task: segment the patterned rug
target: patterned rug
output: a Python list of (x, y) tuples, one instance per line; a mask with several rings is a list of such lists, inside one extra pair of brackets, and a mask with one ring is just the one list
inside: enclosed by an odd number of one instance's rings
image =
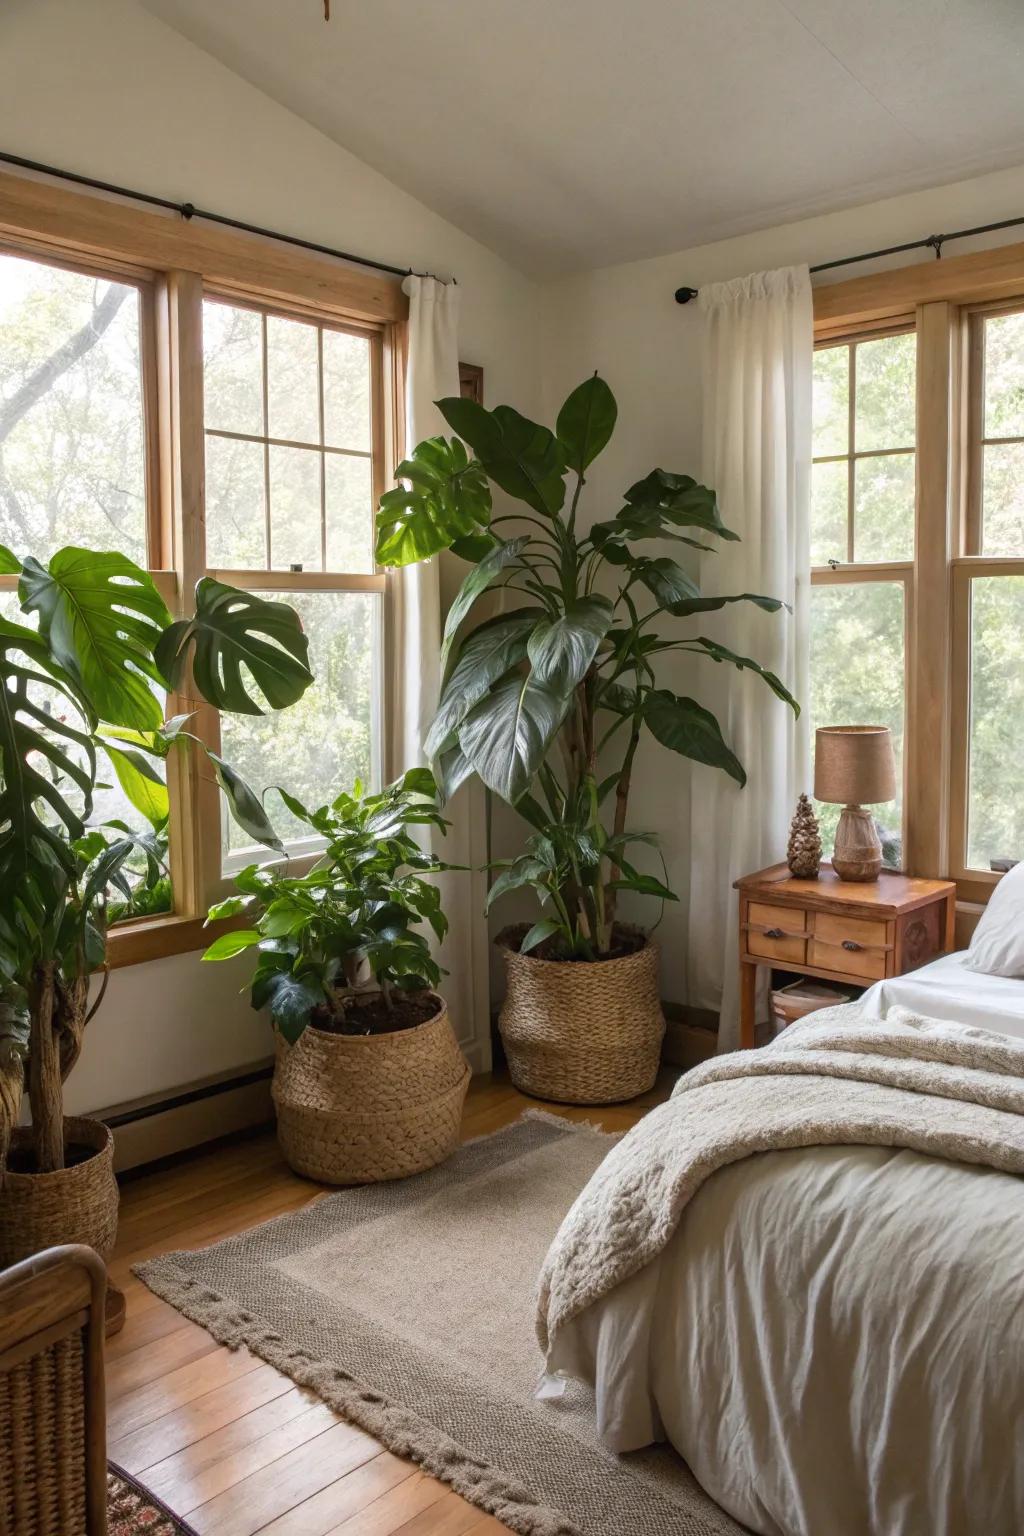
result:
[(192, 1527), (177, 1517), (156, 1498), (113, 1463), (108, 1463), (108, 1536), (154, 1536), (197, 1536)]

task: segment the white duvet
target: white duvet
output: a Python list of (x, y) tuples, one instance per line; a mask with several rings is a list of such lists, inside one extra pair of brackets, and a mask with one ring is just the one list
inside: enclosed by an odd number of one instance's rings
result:
[(563, 1369), (594, 1381), (601, 1434), (612, 1448), (626, 1452), (665, 1438), (677, 1447), (707, 1491), (738, 1520), (762, 1536), (1014, 1536), (1024, 1532), (1024, 1178), (887, 1146), (829, 1146), (761, 1153), (715, 1171), (687, 1207), (674, 1234), (655, 1260), (569, 1322), (558, 1336), (548, 1369)]

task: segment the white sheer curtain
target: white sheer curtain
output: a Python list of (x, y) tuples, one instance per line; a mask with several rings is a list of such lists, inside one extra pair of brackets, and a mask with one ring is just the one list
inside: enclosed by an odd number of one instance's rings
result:
[(811, 287), (806, 266), (763, 273), (700, 289), (699, 302), (705, 328), (703, 391), (703, 477), (717, 491), (723, 519), (741, 538), (702, 558), (702, 590), (708, 595), (750, 592), (783, 598), (794, 613), (767, 614), (749, 603), (732, 604), (708, 618), (705, 633), (776, 672), (804, 707), (798, 721), (755, 674), (720, 665), (700, 673), (701, 700), (717, 714), (726, 737), (748, 773), (743, 789), (719, 770), (693, 765), (691, 816), (692, 863), (689, 939), (689, 996), (693, 1006), (720, 1010), (719, 1050), (738, 1046), (738, 915), (734, 879), (784, 858), (789, 823), (799, 792), (809, 788), (808, 678), (809, 520), (813, 330)]
[[(392, 671), (386, 739), (387, 772), (393, 777), (424, 761), (423, 745), (438, 699), (442, 618), (440, 559), (433, 559), (392, 572), (390, 590), (390, 662)], [(427, 277), (408, 276), (402, 285), (410, 304), (405, 369), (406, 452), (427, 437), (450, 432), (434, 401), (460, 393), (458, 362), (458, 288)], [(440, 951), (440, 963), (450, 972), (441, 985), (459, 1039), (476, 1071), (490, 1066), (488, 968), (484, 877), (471, 870), (438, 877), (451, 930)], [(434, 850), (450, 863), (480, 867), (485, 857), (482, 794), (476, 784), (464, 785), (445, 812), (452, 823), (446, 838), (437, 838)]]

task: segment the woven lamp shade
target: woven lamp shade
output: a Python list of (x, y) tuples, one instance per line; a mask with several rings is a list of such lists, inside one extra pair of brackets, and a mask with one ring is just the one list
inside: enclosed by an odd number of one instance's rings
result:
[(895, 763), (890, 729), (882, 726), (838, 726), (817, 729), (816, 736), (814, 796), (818, 801), (847, 805), (869, 805), (893, 800), (896, 793)]

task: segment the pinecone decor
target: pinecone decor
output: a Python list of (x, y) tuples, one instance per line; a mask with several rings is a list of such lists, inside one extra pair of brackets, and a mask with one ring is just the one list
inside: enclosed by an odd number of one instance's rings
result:
[(787, 861), (789, 869), (796, 878), (816, 879), (820, 869), (822, 849), (819, 825), (807, 795), (802, 792), (792, 821), (787, 849)]

